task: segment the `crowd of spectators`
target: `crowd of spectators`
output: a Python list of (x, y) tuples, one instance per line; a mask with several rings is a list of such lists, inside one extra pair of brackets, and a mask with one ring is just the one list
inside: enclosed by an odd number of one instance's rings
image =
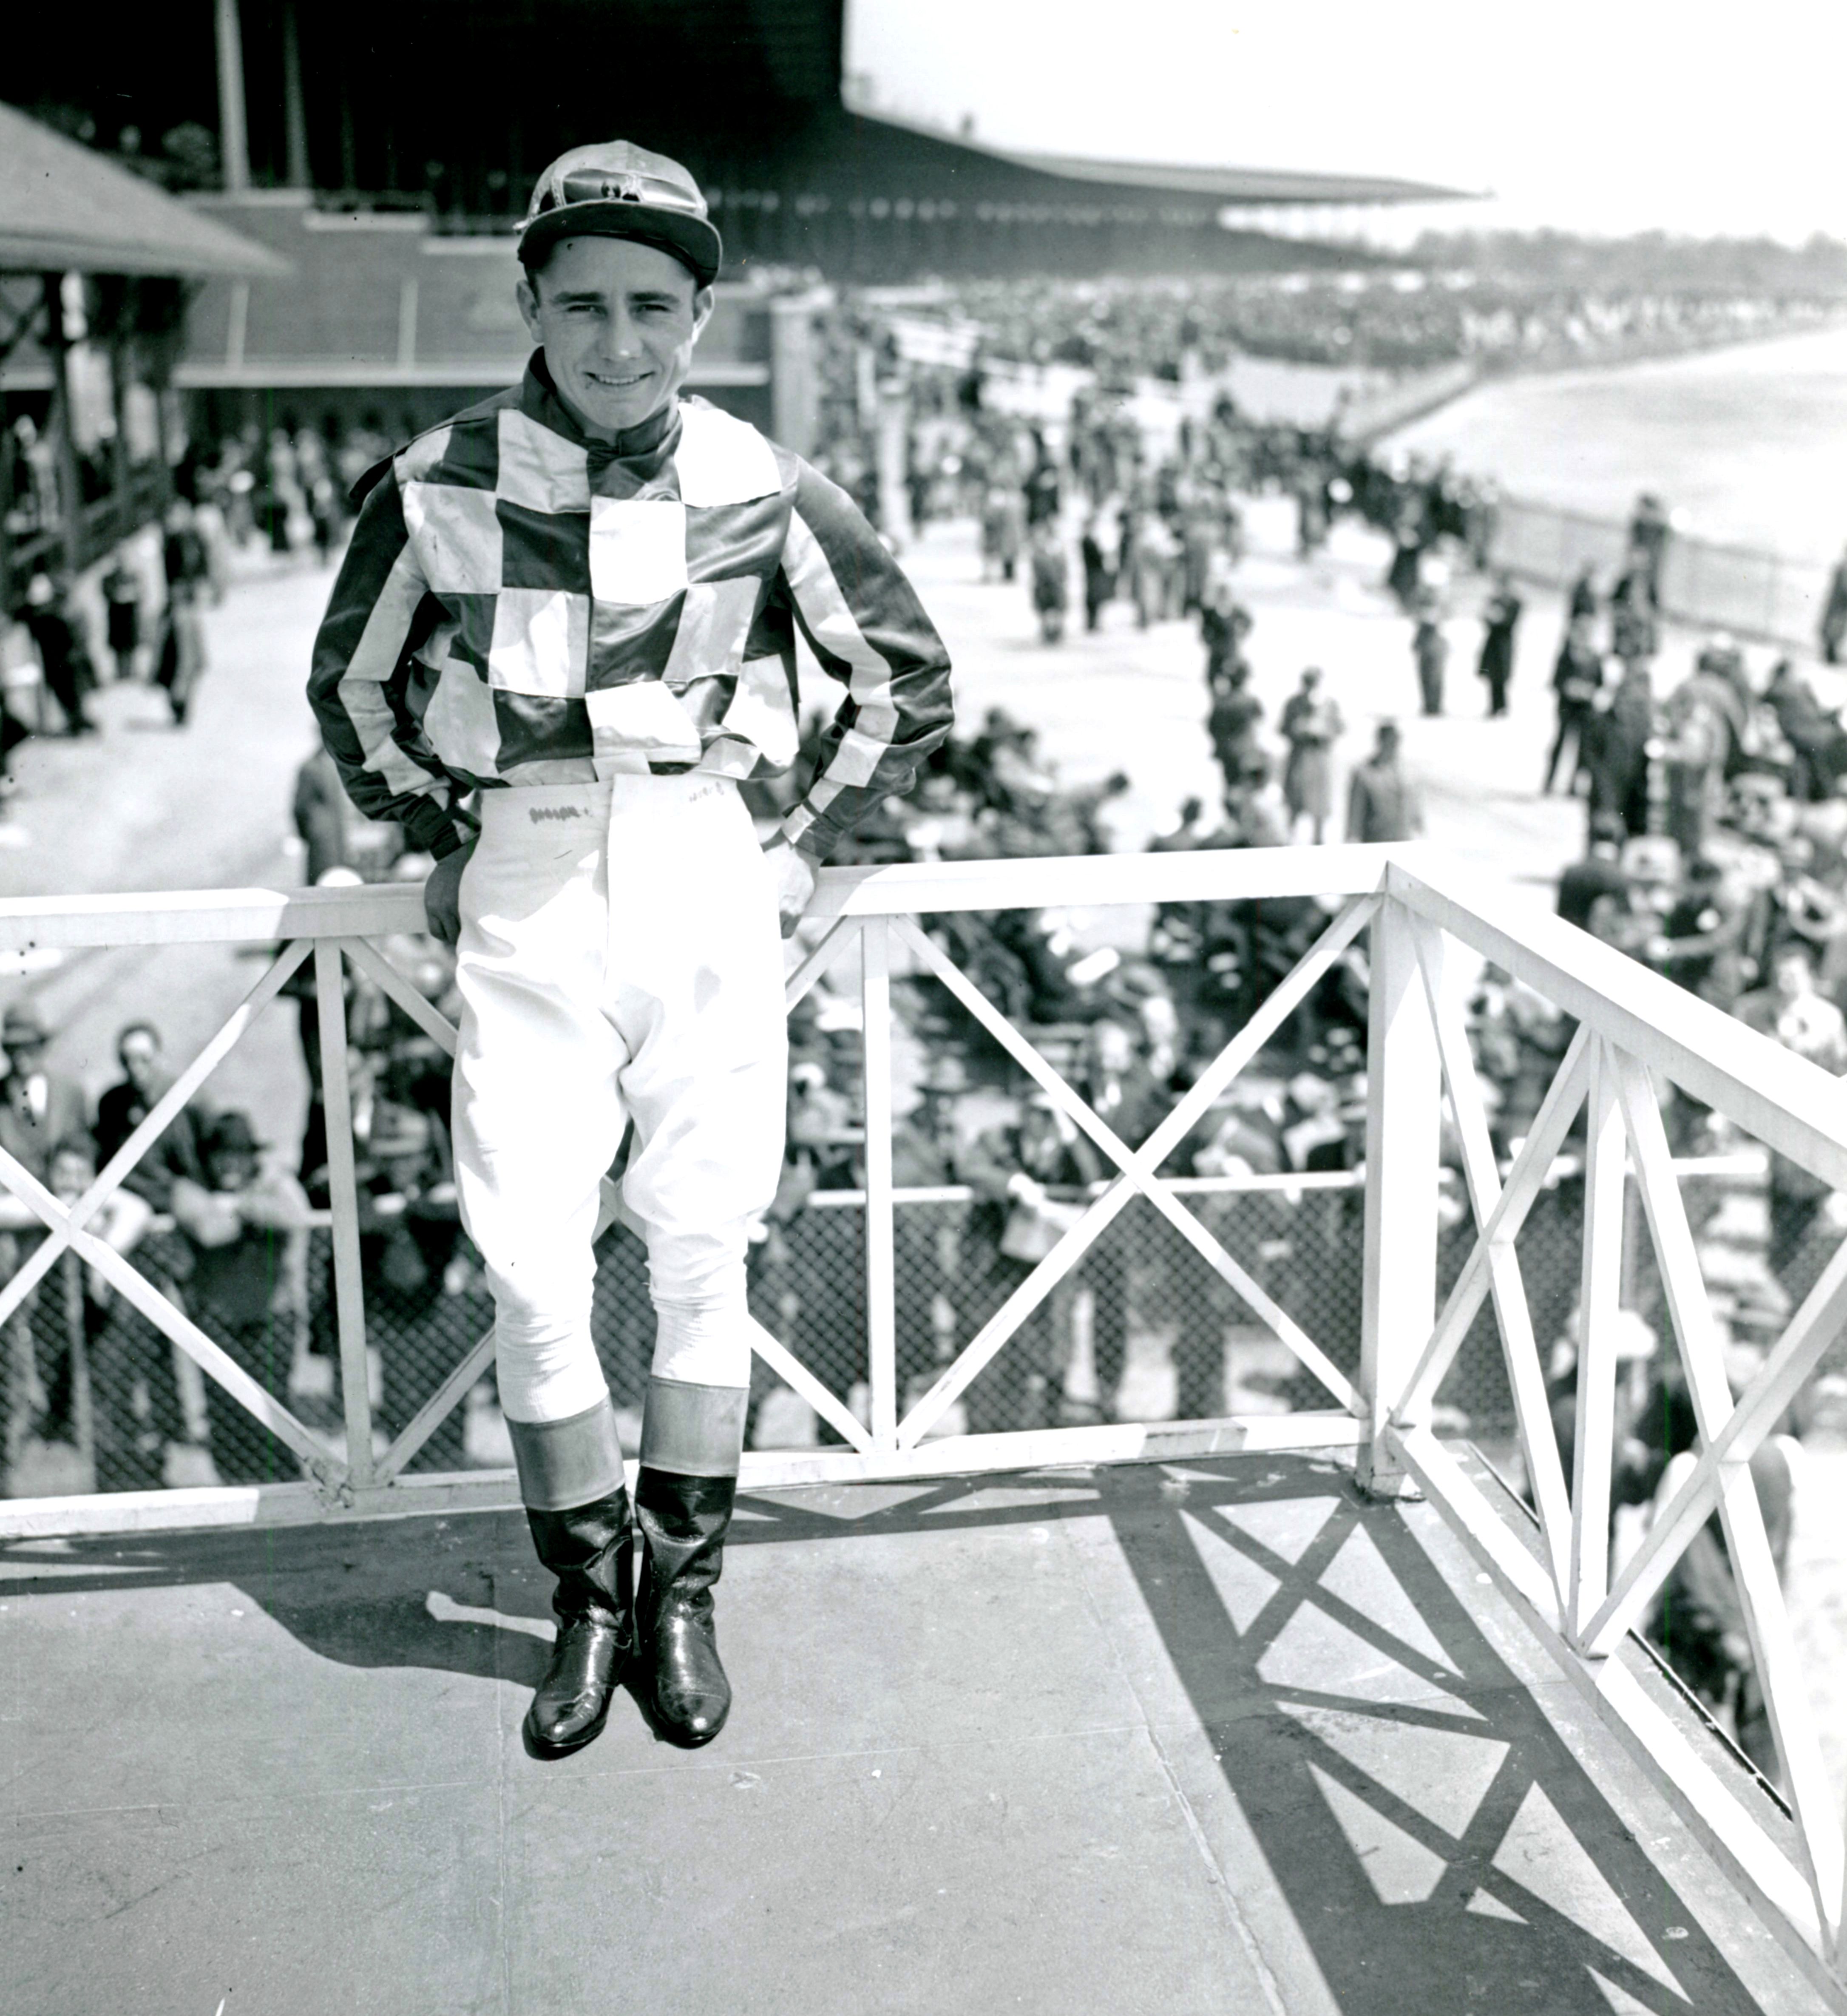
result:
[(1644, 350), (1688, 348), (1817, 326), (1838, 309), (1837, 298), (1760, 289), (1676, 287), (1659, 279), (1637, 284), (1518, 276), (1464, 267), (1394, 264), (1381, 260), (1371, 265), (1183, 280), (963, 281), (944, 287), (945, 301), (987, 329), (992, 354), (1030, 362), (1066, 362), (1093, 369), (1106, 380), (1144, 374), (1177, 380), (1190, 370), (1221, 372), (1237, 354), (1320, 365), (1402, 373), (1466, 361), (1488, 367), (1597, 362)]
[[(1432, 612), (1456, 573), (1486, 560), (1494, 499), (1446, 469), (1354, 453), (1327, 435), (1247, 423), (1227, 401), (1157, 455), (1106, 399), (1082, 398), (1058, 433), (956, 401), (911, 470), (913, 521), (942, 510), (976, 518), (985, 578), (1048, 613), (1095, 624), (1119, 599), (1142, 625), (1186, 625), (1199, 639), (1202, 718), (1222, 775), (1216, 803), (1190, 799), (1154, 847), (1186, 851), (1414, 836), (1422, 814), (1387, 722), (1336, 805), (1332, 754), (1347, 729), (1315, 667), (1269, 723), (1246, 655), (1254, 619), (1237, 593), (1244, 509), (1265, 488), (1292, 496), (1305, 554), (1347, 513), (1388, 535), (1383, 585), (1409, 616), (1425, 710), (1447, 704)], [(1561, 914), (1827, 1070), (1847, 1071), (1847, 730), (1793, 661), (1762, 664), (1725, 636), (1708, 639), (1689, 678), (1658, 693), (1659, 579), (1671, 521), (1657, 499), (1641, 499), (1621, 567), (1575, 584), (1552, 680), (1557, 731), (1532, 782), (1582, 799), (1587, 843), (1559, 887)], [(925, 1391), (1070, 1227), (1112, 1172), (1091, 1139), (1035, 1089), (959, 998), (921, 970), (894, 983), (904, 1075), (895, 1147), (900, 1406)], [(1063, 911), (946, 913), (930, 925), (943, 951), (1135, 1147), (1326, 927), (1329, 906), (1307, 899), (1162, 904), (1133, 944), (1086, 937)], [(195, 1100), (178, 1112), (97, 1223), (242, 1370), (336, 1439), (338, 1414), (318, 1012), (306, 981), (294, 983), (309, 1112), (301, 1145), (259, 1143), (248, 1116)], [(1327, 1296), (1324, 1336), (1357, 1324), (1357, 1194), (1296, 1181), (1352, 1175), (1363, 1155), (1367, 975), (1363, 940), (1343, 953), (1248, 1073), (1168, 1151), (1162, 1172), (1192, 1179), (1202, 1218), (1236, 1208), (1269, 1293)], [(5, 1459), (12, 1490), (40, 1489), (70, 1447), (103, 1486), (293, 1474), (293, 1458), (92, 1269), (66, 1257), (4, 1327)], [(347, 976), (361, 1231), (382, 1424), (398, 1431), (488, 1321), (479, 1269), (458, 1220), (447, 1137), (447, 1061), (412, 1017), (361, 976)], [(1121, 1404), (1134, 1338), (1165, 1330), (1177, 1413), (1207, 1416), (1259, 1396), (1226, 1351), (1247, 1312), (1176, 1231), (1132, 1211), (1104, 1233), (941, 1423), (980, 1431), (1105, 1419)], [(851, 1398), (864, 1352), (854, 1266), (866, 1148), (857, 997), (824, 981), (792, 1017), (788, 1157), (753, 1252), (752, 1294), (759, 1319)], [(864, 822), (848, 857), (870, 863), (1082, 855), (1116, 847), (1122, 774), (1075, 786), (1058, 775), (1032, 725), (995, 708), (938, 751), (913, 791)], [(0, 1141), (59, 1197), (79, 1197), (166, 1088), (158, 1035), (142, 1024), (121, 1031), (121, 1080), (96, 1103), (41, 1067), (46, 1031), (19, 1002), (1, 1030)], [(1572, 1034), (1557, 1007), (1491, 967), (1472, 997), (1468, 1023), (1498, 1153), (1510, 1157), (1528, 1133)], [(1715, 1306), (1744, 1352), (1808, 1291), (1843, 1229), (1832, 1194), (1784, 1158), (1770, 1158), (1765, 1264), (1730, 1278)], [(207, 487), (226, 536), (312, 543), (315, 450), (297, 433), (286, 455), (258, 441), (227, 447)], [(293, 808), (310, 880), (416, 880), (427, 864), (351, 811), (324, 757), (302, 765)], [(639, 1247), (619, 1230), (606, 1238), (599, 1307), (617, 1403), (639, 1398), (650, 1331)], [(1490, 715), (1503, 711), (1523, 603), (1510, 580), (1487, 577), (1478, 665)], [(421, 935), (390, 948), (394, 963), (439, 1010), (454, 1011), (449, 955)], [(1698, 1102), (1676, 1096), (1668, 1114), (1677, 1153), (1721, 1159), (1740, 1144)], [(1741, 1733), (1757, 1741), (1744, 1680), (1720, 1618), (1701, 1644)], [(876, 504), (875, 456), (863, 431), (842, 423), (826, 451), (834, 473)], [(758, 1444), (832, 1431), (794, 1417), (765, 1378), (751, 1427)], [(1675, 1419), (1675, 1375), (1638, 1348), (1634, 1410)], [(818, 721), (789, 782), (747, 787), (753, 812), (772, 822), (819, 751)], [(0, 1229), (0, 1274), (28, 1264), (36, 1234), (18, 1211)], [(1659, 1489), (1672, 1448), (1636, 1459), (1623, 1489), (1640, 1501)], [(1558, 1394), (1571, 1382), (1569, 1290), (1554, 1314)], [(450, 1467), (471, 1453), (458, 1413), (427, 1459)], [(1452, 1228), (1465, 1221), (1453, 1141), (1443, 1207)], [(1723, 1577), (1680, 1598), (1718, 1618)], [(1550, 1208), (1569, 1217), (1568, 1172)], [(1276, 1376), (1275, 1405), (1303, 1398)]]
[[(1000, 586), (1024, 557), (1043, 614), (1045, 574), (1079, 565), (1089, 622), (1120, 596), (1142, 623), (1192, 626), (1203, 657), (1202, 714), (1223, 779), (1218, 804), (1186, 803), (1161, 848), (1231, 848), (1323, 839), (1336, 829), (1333, 753), (1345, 725), (1312, 666), (1268, 733), (1245, 653), (1253, 618), (1236, 595), (1243, 500), (1266, 485), (1294, 495), (1305, 551), (1345, 511), (1403, 535), (1394, 590), (1415, 607), (1446, 553), (1467, 555), (1479, 498), (1442, 470), (1377, 465), (1322, 436), (1248, 423), (1227, 401), (1157, 459), (1110, 401), (1080, 398), (1060, 437), (975, 407), (913, 502), (979, 517), (985, 572)], [(1328, 913), (1308, 902), (1164, 905), (1137, 948), (1081, 942), (1060, 912), (952, 914), (933, 927), (949, 955), (1136, 1143), (1312, 942)], [(1033, 1107), (993, 1039), (934, 980), (913, 975), (896, 989), (918, 1071), (899, 1161), (963, 1200), (902, 1211), (901, 1358), (908, 1385), (932, 1378), (1004, 1300), (1029, 1258), (1107, 1172), (1062, 1114)], [(399, 1427), (484, 1318), (478, 1269), (458, 1222), (448, 1156), (446, 1065), (412, 1021), (367, 981), (348, 976), (363, 1242), (380, 1316), (382, 1416)], [(1184, 1305), (1172, 1357), (1184, 1410), (1212, 1413), (1225, 1402), (1222, 1334), (1237, 1311), (1204, 1263), (1169, 1240), (1154, 1253), (1145, 1227), (1135, 1246), (1113, 1232), (970, 1392), (958, 1418), (985, 1428), (1096, 1416), (1113, 1406), (1131, 1324), (1160, 1324), (1165, 1303)], [(1074, 787), (1057, 776), (1032, 726), (996, 710), (938, 754), (910, 797), (880, 807), (854, 837), (853, 857), (870, 862), (1078, 855), (1109, 849), (1123, 775)], [(1222, 1179), (1352, 1168), (1359, 1161), (1366, 985), (1363, 949), (1349, 949), (1284, 1028), (1260, 1072), (1219, 1104), (1168, 1158), (1168, 1173)], [(805, 1353), (833, 1343), (844, 1367), (857, 1363), (859, 1334), (818, 1248), (811, 1199), (862, 1182), (864, 1143), (855, 1003), (822, 988), (794, 1018), (788, 1171), (758, 1247), (763, 1319)], [(208, 1244), (229, 1222), (186, 1192), (163, 1198), (135, 1237), (203, 1328), (293, 1405), (333, 1427), (335, 1355), (324, 1238), (313, 1244), (319, 1272), (301, 1297), (254, 1307), (248, 1278)], [(229, 442), (202, 481), (230, 539), (261, 535), (285, 548), (313, 536), (303, 471), (322, 453), (297, 433), (285, 443)], [(396, 833), (355, 815), (324, 755), (299, 771), (292, 810), (310, 881), (416, 878), (425, 866)], [(224, 1430), (178, 1362), (132, 1388), (160, 1416), (163, 1474), (210, 1460), (221, 1476), (283, 1460), (263, 1431)], [(1345, 833), (1363, 840), (1411, 837), (1422, 813), (1388, 722), (1348, 779)], [(318, 1017), (307, 980), (293, 981), (310, 1103), (299, 1154), (273, 1147), (265, 1167), (293, 1164), (282, 1193), (309, 1215), (328, 1203)], [(646, 1365), (646, 1289), (623, 1238), (611, 1236), (605, 1270), (634, 1276), (606, 1305), (621, 1385), (638, 1386)], [(121, 1453), (131, 1445), (117, 1378), (88, 1431), (99, 1477), (146, 1480)], [(448, 1003), (453, 967), (442, 948), (422, 938), (394, 949), (427, 999)], [(23, 1371), (9, 1420), (58, 1419), (59, 1385)], [(865, 441), (842, 425), (830, 445), (835, 473), (873, 491)], [(1485, 661), (1510, 655), (1519, 599), (1504, 583), (1485, 628)], [(748, 787), (754, 811), (772, 821), (818, 749), (818, 723), (789, 783)], [(199, 1109), (190, 1181), (211, 1197), (230, 1193), (203, 1150), (214, 1117)], [(1089, 1305), (1090, 1369), (1070, 1392), (1074, 1296)], [(172, 1356), (139, 1312), (121, 1309), (113, 1323), (159, 1365)], [(308, 1217), (286, 1226), (287, 1281), (305, 1281)], [(1510, 1111), (1541, 1076), (1523, 1055), (1509, 1073)], [(120, 1140), (99, 1115), (92, 1163)], [(362, 435), (341, 444), (353, 463), (376, 444)], [(438, 1450), (461, 1457), (459, 1417)], [(68, 1361), (53, 1312), (49, 1359)]]
[[(24, 677), (9, 676), (0, 689), (0, 795), (13, 787), (9, 758), (33, 734), (85, 737), (99, 732), (95, 696), (112, 683), (136, 682), (160, 692), (176, 728), (185, 726), (207, 660), (201, 610), (224, 599), (236, 554), (254, 548), (281, 557), (311, 553), (325, 566), (342, 541), (352, 512), (347, 495), (355, 480), (394, 445), (379, 414), (349, 427), (330, 413), (317, 426), (288, 414), (267, 432), (253, 423), (207, 446), (191, 445), (171, 472), (172, 495), (142, 564), (131, 540), (103, 561), (85, 585), (49, 563), (26, 575), (16, 620), (27, 650)], [(15, 538), (56, 526), (56, 485), (44, 441), (30, 415), (12, 423), (12, 495), (1, 503)]]

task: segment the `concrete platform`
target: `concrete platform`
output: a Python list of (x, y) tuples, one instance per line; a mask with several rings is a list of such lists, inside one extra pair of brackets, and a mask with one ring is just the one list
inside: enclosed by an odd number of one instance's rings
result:
[(779, 1493), (747, 1502), (719, 1597), (722, 1640), (740, 1699), (715, 1747), (689, 1755), (656, 1744), (625, 1696), (597, 1744), (561, 1764), (528, 1760), (517, 1727), (548, 1640), (547, 1589), (517, 1516), (488, 1515), (301, 1531), (15, 1543), (0, 1550), (0, 2007), (10, 2016), (596, 2015), (619, 2011), (859, 2016), (864, 2012), (1365, 2012), (1366, 2016), (1809, 2012), (1816, 1996), (1486, 1588), (1428, 1507), (1369, 1505), (1332, 1460), (1244, 1457), (1192, 1464)]

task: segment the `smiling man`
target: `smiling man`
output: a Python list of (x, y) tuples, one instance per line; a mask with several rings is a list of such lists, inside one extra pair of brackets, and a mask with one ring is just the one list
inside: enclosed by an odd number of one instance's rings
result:
[[(431, 929), (455, 945), (463, 1009), (452, 1110), (459, 1198), (495, 1297), (498, 1380), (538, 1555), (557, 1578), (556, 1647), (524, 1725), (529, 1750), (556, 1757), (594, 1739), (627, 1661), (661, 1734), (690, 1746), (716, 1735), (730, 1705), (711, 1611), (740, 1462), (754, 1327), (744, 1298), (748, 1227), (773, 1199), (782, 1156), (787, 1082), (780, 944), (812, 897), (816, 865), (866, 808), (907, 787), (950, 722), (947, 655), (907, 581), (849, 499), (799, 459), (681, 388), (711, 308), (722, 247), (696, 182), (679, 164), (621, 142), (567, 153), (542, 176), (520, 233), (519, 304), (538, 348), (520, 384), (419, 438), (375, 472), (316, 646), (309, 693), (353, 801), (437, 857), (424, 891)], [(632, 1129), (621, 1201), (646, 1235), (657, 1327), (633, 1514), (590, 1316), (601, 1182)], [(847, 690), (807, 794), (761, 851), (737, 782), (787, 769), (797, 751), (794, 632)], [(639, 1597), (631, 1585), (634, 1525), (643, 1547)]]

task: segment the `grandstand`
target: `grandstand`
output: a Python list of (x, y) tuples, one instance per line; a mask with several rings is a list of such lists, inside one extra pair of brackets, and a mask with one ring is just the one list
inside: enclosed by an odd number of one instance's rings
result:
[[(231, 419), (239, 394), (265, 394), (316, 416), (378, 406), (392, 423), (430, 419), (516, 375), (527, 347), (512, 301), (509, 233), (535, 172), (564, 147), (622, 131), (686, 160), (707, 189), (729, 250), (728, 292), (700, 348), (696, 389), (797, 440), (804, 391), (772, 391), (793, 368), (801, 317), (770, 306), (794, 274), (846, 283), (902, 283), (922, 276), (1223, 272), (1326, 262), (1327, 248), (1279, 242), (1248, 227), (1253, 214), (1367, 207), (1454, 194), (1400, 180), (1034, 157), (913, 128), (857, 106), (843, 90), (844, 0), (473, 0), (464, 9), (424, 0), (333, 0), (312, 9), (196, 0), (189, 7), (124, 15), (103, 45), (82, 16), (44, 9), (16, 28), (10, 77), (39, 82), (28, 109), (95, 146), (125, 156), (290, 263), (287, 278), (210, 286), (195, 304), (177, 383), (208, 394), (208, 420)], [(20, 356), (7, 381), (18, 389), (32, 383), (33, 359)]]

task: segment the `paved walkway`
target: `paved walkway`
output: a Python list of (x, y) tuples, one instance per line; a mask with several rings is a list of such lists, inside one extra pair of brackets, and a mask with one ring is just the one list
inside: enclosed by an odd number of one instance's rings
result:
[[(1368, 753), (1376, 722), (1393, 718), (1404, 728), (1406, 762), (1425, 791), (1431, 840), (1467, 856), (1474, 870), (1548, 909), (1557, 869), (1582, 849), (1582, 808), (1571, 801), (1537, 796), (1552, 725), (1550, 675), (1561, 629), (1559, 598), (1536, 592), (1519, 634), (1510, 717), (1484, 719), (1485, 687), (1474, 677), (1482, 585), (1460, 582), (1447, 628), (1453, 650), (1444, 718), (1420, 718), (1410, 624), (1381, 587), (1388, 556), (1384, 542), (1358, 525), (1342, 524), (1324, 553), (1305, 566), (1293, 557), (1293, 507), (1280, 499), (1261, 499), (1246, 510), (1249, 552), (1237, 574), (1238, 592), (1255, 618), (1247, 646), (1270, 736), (1303, 668), (1319, 664), (1350, 726), (1338, 756), (1342, 805), (1345, 769)], [(1165, 623), (1139, 632), (1127, 603), (1107, 604), (1096, 634), (1076, 628), (1057, 647), (1041, 643), (1024, 585), (982, 584), (972, 527), (954, 522), (931, 527), (905, 558), (956, 659), (959, 715), (968, 723), (997, 704), (1040, 729), (1043, 747), (1072, 782), (1089, 782), (1122, 769), (1135, 787), (1122, 812), (1120, 844), (1136, 846), (1172, 823), (1179, 800), (1192, 793), (1216, 804), (1222, 788), (1205, 733), (1204, 654), (1193, 622)]]
[(408, 1520), (340, 1529), (11, 1545), (0, 1552), (1, 2003), (12, 2016), (592, 2015), (632, 2010), (800, 2016), (987, 2011), (1377, 2016), (1608, 2016), (1610, 2011), (1806, 2016), (1817, 2001), (1463, 1558), (1428, 1508), (1367, 1507), (1331, 1462), (1253, 1457), (962, 1482), (789, 1492), (748, 1502), (719, 1605), (739, 1707), (714, 1748), (688, 1755), (655, 1743), (625, 1696), (597, 1744), (561, 1764), (529, 1761), (517, 1727), (542, 1658), (547, 1591), (517, 1516)]

